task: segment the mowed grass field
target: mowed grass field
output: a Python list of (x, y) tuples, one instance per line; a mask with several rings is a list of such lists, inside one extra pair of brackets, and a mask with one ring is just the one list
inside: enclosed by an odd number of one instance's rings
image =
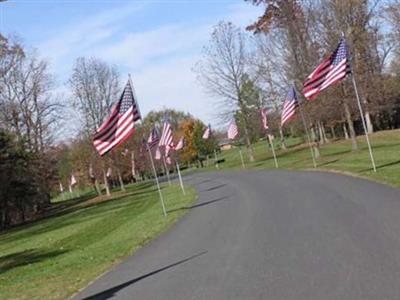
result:
[[(320, 147), (321, 158), (317, 160), (317, 170), (332, 170), (351, 173), (358, 176), (369, 178), (395, 186), (400, 187), (400, 130), (393, 130), (389, 131), (383, 131), (372, 134), (370, 138), (377, 168), (377, 173), (373, 172), (366, 143), (365, 136), (359, 136), (357, 139), (359, 144), (360, 150), (356, 151), (351, 151), (351, 142), (348, 140), (341, 140), (333, 141)], [(314, 170), (310, 152), (308, 145), (304, 143), (302, 139), (298, 138), (288, 140), (289, 149), (285, 150), (276, 150), (278, 162), (280, 168), (295, 170), (306, 169)], [(246, 147), (242, 147), (246, 168), (251, 169), (256, 169), (275, 168), (271, 150), (268, 146), (266, 141), (260, 141), (254, 145), (255, 158), (255, 162), (249, 162), (247, 156)], [(218, 158), (226, 161), (219, 164), (221, 170), (234, 169), (242, 169), (238, 148), (234, 148), (220, 153)], [(208, 166), (209, 169), (214, 168), (213, 166)]]
[(55, 216), (16, 228), (0, 235), (0, 299), (67, 299), (113, 265), (145, 244), (170, 227), (186, 210), (194, 200), (196, 195), (193, 189), (187, 187), (187, 195), (183, 196), (179, 187), (164, 185), (162, 189), (167, 209), (171, 211), (167, 217), (163, 216), (157, 190), (152, 182), (128, 186), (127, 193), (115, 192), (111, 198), (104, 197), (71, 200), (56, 204), (54, 208)]

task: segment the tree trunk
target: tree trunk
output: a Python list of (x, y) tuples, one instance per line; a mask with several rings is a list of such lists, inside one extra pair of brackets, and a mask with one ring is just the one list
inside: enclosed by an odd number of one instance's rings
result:
[(344, 109), (345, 117), (349, 128), (350, 136), (352, 144), (352, 150), (358, 150), (358, 146), (353, 122), (351, 118), (350, 108), (346, 102), (343, 103)]
[(245, 138), (247, 150), (249, 161), (252, 162), (255, 160), (254, 157), (253, 150), (249, 136), (247, 126), (247, 124), (244, 124), (244, 128)]
[(99, 196), (102, 195), (101, 189), (99, 183), (97, 179), (95, 177), (94, 182), (94, 186), (96, 191)]
[(332, 139), (336, 139), (336, 135), (334, 126), (330, 126), (331, 133), (331, 137)]
[(325, 128), (324, 123), (321, 123), (322, 134), (325, 141), (325, 143), (329, 143), (330, 142), (328, 138), (327, 137)]
[(314, 155), (317, 160), (320, 157), (319, 144), (317, 140), (317, 138), (314, 127), (311, 127), (311, 137), (312, 147), (314, 151)]
[(366, 123), (367, 131), (370, 135), (371, 132), (372, 134), (374, 130), (373, 125), (369, 111), (368, 110), (365, 114), (365, 119)]
[(104, 183), (106, 191), (106, 195), (109, 196), (110, 196), (110, 190), (109, 186), (108, 181), (105, 170), (103, 168), (103, 173)]
[(343, 123), (343, 129), (345, 140), (348, 140), (349, 139), (349, 135), (347, 129), (346, 123)]
[(122, 191), (124, 192), (126, 191), (123, 181), (119, 167), (117, 167), (117, 172), (118, 178), (120, 185)]
[(319, 140), (320, 144), (324, 144), (325, 143), (324, 136), (322, 130), (321, 122), (319, 120), (317, 123), (318, 128)]
[(287, 149), (284, 138), (283, 131), (282, 127), (280, 125), (279, 129), (280, 137), (280, 141), (281, 147), (284, 151), (285, 150)]

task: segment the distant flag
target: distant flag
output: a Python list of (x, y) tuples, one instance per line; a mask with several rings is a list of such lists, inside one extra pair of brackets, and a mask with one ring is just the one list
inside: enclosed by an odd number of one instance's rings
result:
[(70, 184), (71, 187), (77, 184), (77, 183), (76, 179), (74, 175), (71, 175)]
[(96, 149), (99, 153), (102, 156), (125, 141), (125, 140), (131, 136), (135, 130), (134, 123), (141, 119), (139, 108), (134, 95), (133, 88), (129, 79), (118, 102), (113, 107), (109, 116), (103, 124), (99, 128), (94, 136), (93, 143)]
[(211, 128), (210, 123), (205, 130), (203, 134), (202, 138), (206, 140), (207, 138), (208, 140), (211, 134)]
[(281, 119), (281, 126), (282, 126), (287, 122), (295, 115), (296, 111), (297, 108), (299, 104), (297, 99), (296, 92), (293, 86), (290, 87), (290, 88), (283, 107)]
[(112, 169), (109, 167), (106, 174), (106, 177), (111, 177), (112, 173)]
[(163, 146), (167, 147), (172, 145), (173, 143), (173, 139), (171, 126), (167, 116), (165, 116), (163, 126), (162, 134), (159, 142), (159, 146)]
[(231, 140), (235, 139), (238, 134), (238, 128), (236, 124), (235, 120), (232, 120), (230, 124), (229, 125), (227, 133), (228, 139), (233, 139)]
[(268, 112), (267, 108), (263, 108), (259, 111), (261, 111), (261, 118), (263, 127), (265, 130), (269, 128), (267, 118), (267, 110)]
[(147, 142), (149, 146), (149, 148), (154, 148), (152, 147), (156, 146), (160, 139), (159, 134), (159, 132), (156, 126), (154, 126), (148, 138)]
[(347, 46), (344, 38), (341, 38), (339, 44), (334, 52), (327, 58), (309, 75), (304, 83), (303, 88), (303, 92), (304, 96), (308, 99), (312, 99), (316, 97), (320, 92), (343, 79), (349, 74), (351, 73), (348, 56)]
[(176, 151), (181, 150), (184, 146), (184, 137), (181, 137), (176, 146), (175, 145), (175, 149)]
[(156, 160), (160, 160), (161, 158), (161, 152), (159, 147), (157, 147), (155, 153), (155, 158)]

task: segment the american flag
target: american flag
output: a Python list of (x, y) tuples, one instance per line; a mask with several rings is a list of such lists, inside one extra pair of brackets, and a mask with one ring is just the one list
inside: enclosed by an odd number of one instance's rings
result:
[(238, 134), (238, 128), (236, 124), (235, 120), (232, 120), (230, 124), (229, 125), (227, 133), (228, 139), (235, 139)]
[(281, 126), (282, 126), (294, 116), (296, 112), (296, 110), (299, 104), (297, 99), (296, 92), (293, 86), (289, 89), (289, 90), (288, 94), (284, 103), (281, 119)]
[(262, 108), (261, 111), (261, 116), (262, 124), (264, 129), (268, 129), (269, 128), (267, 118), (267, 113), (268, 109), (266, 108)]
[(211, 127), (212, 126), (208, 125), (203, 134), (202, 138), (205, 139), (205, 140), (209, 138), (211, 134)]
[(184, 137), (181, 137), (174, 149), (175, 150), (177, 151), (182, 149), (184, 146)]
[(159, 147), (157, 147), (155, 153), (155, 158), (156, 160), (160, 160), (161, 158), (161, 152)]
[(316, 97), (320, 92), (332, 85), (333, 85), (346, 77), (346, 75), (351, 73), (350, 64), (349, 65), (347, 46), (343, 37), (340, 41), (338, 46), (334, 52), (327, 59), (323, 60), (321, 64), (309, 75), (304, 83), (303, 88), (303, 92), (304, 96), (308, 99), (312, 99)]
[(159, 131), (158, 131), (157, 127), (154, 126), (149, 136), (147, 141), (149, 148), (153, 148), (158, 143), (160, 139), (159, 135)]
[(134, 95), (130, 80), (129, 79), (118, 102), (113, 107), (109, 116), (96, 132), (94, 136), (93, 143), (96, 149), (99, 153), (102, 156), (125, 141), (135, 130), (134, 123), (141, 119), (139, 108)]
[(159, 142), (159, 146), (166, 146), (164, 147), (170, 146), (173, 142), (173, 140), (172, 131), (171, 126), (167, 116), (166, 118), (165, 116), (164, 120), (162, 134)]

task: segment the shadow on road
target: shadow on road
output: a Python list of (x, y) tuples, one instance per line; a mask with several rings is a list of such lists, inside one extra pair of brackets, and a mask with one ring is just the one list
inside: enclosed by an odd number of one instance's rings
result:
[(191, 206), (187, 206), (174, 209), (166, 211), (169, 213), (181, 210), (193, 209), (194, 208), (200, 207), (214, 203), (220, 201), (230, 198), (227, 196), (223, 196), (225, 197), (222, 197), (215, 199), (199, 203)]
[(220, 188), (224, 186), (226, 186), (226, 184), (222, 184), (212, 187), (209, 188), (201, 191), (199, 192), (203, 192), (215, 190)]
[(164, 267), (151, 272), (141, 276), (133, 279), (121, 284), (109, 289), (88, 297), (87, 297), (82, 300), (103, 300), (108, 299), (112, 297), (119, 291), (146, 278), (179, 265), (196, 258), (203, 255), (207, 253), (209, 251), (204, 251), (197, 254)]

